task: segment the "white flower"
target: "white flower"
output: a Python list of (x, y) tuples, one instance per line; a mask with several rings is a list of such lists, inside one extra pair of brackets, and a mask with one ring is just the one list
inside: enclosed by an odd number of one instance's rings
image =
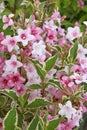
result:
[(73, 114), (74, 116), (76, 112), (76, 109), (72, 107), (72, 105), (71, 101), (67, 101), (65, 105), (59, 104), (59, 106), (61, 110), (59, 112), (60, 115), (65, 116), (68, 120), (72, 118)]
[(81, 34), (80, 29), (78, 26), (73, 27), (75, 28), (70, 27), (68, 28), (68, 32), (66, 36), (67, 39), (69, 40), (73, 40), (82, 36), (82, 32)]
[(32, 49), (33, 47), (32, 53), (33, 58), (34, 57), (41, 56), (45, 55), (46, 51), (46, 49), (45, 51), (46, 46), (42, 40), (41, 40), (37, 43), (38, 42), (33, 43)]
[(5, 63), (5, 69), (4, 67), (5, 73), (8, 73), (6, 74), (16, 72), (18, 71), (16, 70), (22, 66), (22, 64), (19, 60), (18, 62), (16, 55), (12, 55), (10, 59), (11, 60), (6, 60)]

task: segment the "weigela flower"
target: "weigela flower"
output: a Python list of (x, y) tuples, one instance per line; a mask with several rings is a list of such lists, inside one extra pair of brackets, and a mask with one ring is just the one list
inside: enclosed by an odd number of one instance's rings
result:
[(0, 89), (8, 89), (12, 87), (8, 84), (9, 78), (8, 74), (7, 76), (4, 76), (0, 77)]
[(26, 90), (26, 89), (24, 85), (25, 84), (17, 84), (14, 88), (14, 89), (18, 94), (18, 95), (22, 96), (21, 95), (25, 94)]
[(77, 56), (78, 60), (80, 58), (81, 60), (82, 56), (84, 58), (87, 53), (87, 49), (85, 48), (80, 44), (78, 46), (78, 51)]
[(21, 76), (19, 73), (14, 73), (9, 75), (9, 80), (8, 84), (13, 87), (16, 85), (18, 85), (24, 83), (25, 79), (22, 77)]
[(60, 108), (59, 114), (62, 116), (65, 116), (68, 120), (72, 118), (73, 114), (74, 116), (76, 112), (76, 109), (72, 107), (72, 105), (71, 101), (67, 101), (65, 105), (59, 104), (59, 108)]
[(47, 31), (49, 30), (53, 30), (52, 31), (57, 29), (57, 26), (55, 25), (53, 20), (49, 20), (51, 21), (46, 21), (44, 25), (43, 24), (43, 29)]
[(35, 24), (32, 24), (30, 27), (30, 34), (34, 36), (34, 41), (38, 40), (42, 40), (42, 35), (41, 37), (42, 30), (39, 26), (38, 28)]
[(82, 0), (78, 0), (78, 7), (83, 8), (84, 8), (84, 1)]
[(73, 27), (75, 28), (71, 27), (68, 27), (68, 31), (66, 35), (66, 38), (71, 41), (72, 40), (77, 39), (75, 38), (80, 38), (82, 35), (81, 31), (80, 33), (80, 28), (77, 26)]
[(14, 20), (13, 22), (12, 17), (15, 15), (13, 14), (9, 14), (8, 16), (4, 15), (2, 18), (3, 24), (4, 22), (3, 28), (4, 30), (10, 26), (14, 25)]
[(42, 56), (42, 57), (46, 55), (46, 44), (45, 46), (44, 41), (41, 40), (41, 41), (33, 43), (32, 48), (32, 57), (38, 58), (38, 57)]
[(18, 50), (19, 48), (19, 46), (17, 44), (17, 40), (16, 36), (12, 37), (9, 35), (7, 35), (5, 39), (1, 42), (1, 44), (6, 46), (9, 52), (13, 51), (14, 50)]
[(34, 36), (30, 34), (29, 33), (27, 29), (24, 30), (20, 28), (16, 31), (18, 32), (17, 40), (18, 42), (22, 42), (23, 46), (29, 45), (28, 44), (28, 42), (34, 39)]
[(10, 59), (5, 61), (5, 67), (4, 68), (5, 74), (11, 73), (15, 72), (13, 73), (16, 73), (18, 68), (20, 68), (23, 64), (19, 61), (17, 59), (16, 55), (12, 55)]
[(48, 30), (46, 41), (49, 45), (50, 44), (54, 45), (54, 44), (57, 40), (57, 31), (56, 30), (54, 31)]
[(87, 74), (81, 75), (77, 74), (79, 73), (75, 73), (70, 77), (74, 79), (75, 79), (75, 83), (77, 84), (81, 84), (83, 82), (87, 83)]
[(28, 83), (27, 81), (26, 86), (28, 86), (32, 84), (40, 84), (41, 81), (40, 78), (37, 73), (35, 68), (32, 64), (28, 64), (25, 68), (28, 80)]

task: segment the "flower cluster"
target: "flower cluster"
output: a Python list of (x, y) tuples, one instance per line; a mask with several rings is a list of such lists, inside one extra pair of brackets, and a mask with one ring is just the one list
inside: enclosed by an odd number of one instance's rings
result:
[[(84, 44), (82, 44), (81, 39), (83, 37), (83, 33), (80, 31), (80, 27), (76, 25), (74, 27), (70, 27), (66, 30), (62, 27), (62, 23), (66, 16), (61, 17), (61, 16), (58, 10), (55, 10), (51, 17), (46, 19), (43, 24), (44, 25), (39, 25), (37, 21), (33, 15), (27, 21), (25, 18), (25, 23), (22, 25), (17, 24), (17, 21), (13, 20), (14, 14), (5, 15), (2, 17), (3, 27), (3, 31), (11, 27), (12, 27), (14, 33), (12, 35), (8, 34), (4, 34), (3, 32), (0, 32), (0, 91), (7, 89), (15, 91), (19, 97), (23, 97), (24, 95), (28, 94), (28, 98), (27, 102), (30, 102), (37, 98), (42, 98), (47, 100), (53, 104), (41, 109), (40, 112), (41, 117), (43, 118), (47, 110), (47, 122), (54, 119), (62, 117), (64, 118), (56, 129), (57, 130), (71, 130), (79, 126), (83, 113), (87, 112), (87, 108), (84, 103), (87, 103), (87, 93), (84, 88), (84, 86), (87, 82), (87, 50)], [(0, 127), (2, 127), (1, 123)], [(32, 87), (37, 86), (34, 88)]]

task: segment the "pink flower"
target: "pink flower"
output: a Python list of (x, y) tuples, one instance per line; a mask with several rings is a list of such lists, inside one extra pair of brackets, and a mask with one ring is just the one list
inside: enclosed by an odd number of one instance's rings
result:
[(9, 76), (8, 75), (6, 76), (0, 77), (0, 89), (7, 89), (11, 88), (11, 85), (10, 87), (8, 83), (9, 79)]
[(37, 28), (35, 24), (32, 24), (30, 28), (30, 34), (34, 36), (34, 40), (42, 40), (42, 36), (40, 34), (42, 33), (42, 29), (38, 27)]
[(2, 19), (4, 24), (3, 28), (4, 30), (8, 27), (14, 25), (14, 23), (12, 19), (11, 18), (15, 15), (13, 14), (9, 14), (8, 16), (4, 15)]
[(8, 84), (13, 87), (13, 86), (18, 85), (24, 83), (25, 79), (22, 77), (21, 76), (19, 73), (14, 73), (16, 74), (10, 74), (9, 76), (9, 80)]
[(28, 42), (34, 39), (34, 36), (30, 34), (29, 33), (27, 29), (24, 30), (20, 28), (16, 31), (18, 32), (17, 40), (18, 42), (22, 42), (23, 46), (29, 45), (28, 44)]
[(76, 109), (72, 107), (72, 105), (71, 101), (67, 101), (65, 105), (59, 104), (60, 109), (59, 113), (61, 116), (65, 116), (68, 120), (72, 118), (73, 114), (74, 116), (76, 112)]
[(78, 46), (78, 51), (77, 56), (78, 60), (80, 58), (81, 60), (82, 56), (84, 58), (87, 53), (87, 49), (85, 48), (80, 44)]
[(68, 33), (67, 31), (66, 38), (69, 40), (73, 40), (82, 36), (82, 32), (81, 34), (80, 29), (78, 26), (73, 27), (75, 28), (69, 27), (68, 29)]
[(43, 24), (43, 29), (47, 31), (50, 30), (56, 30), (57, 28), (57, 26), (55, 25), (53, 20), (49, 20), (51, 21), (46, 21), (44, 25)]
[(83, 10), (84, 6), (84, 1), (82, 0), (78, 0), (78, 7), (82, 8)]
[(56, 30), (54, 31), (48, 30), (46, 41), (48, 43), (53, 45), (55, 41), (56, 43), (57, 40), (57, 31)]
[(87, 57), (80, 57), (79, 59), (79, 63), (82, 68), (82, 69), (86, 69), (87, 67)]
[(5, 61), (5, 65), (4, 69), (6, 74), (10, 73), (14, 73), (12, 72), (16, 73), (18, 68), (19, 68), (23, 65), (22, 64), (19, 60), (18, 62), (16, 55), (12, 55), (10, 59), (11, 60), (7, 60)]
[(87, 75), (86, 74), (82, 75), (77, 74), (79, 73), (75, 73), (70, 77), (74, 79), (75, 79), (76, 84), (81, 84), (82, 82), (86, 82), (87, 84)]
[(17, 41), (16, 36), (12, 37), (9, 35), (7, 35), (5, 39), (1, 42), (1, 44), (6, 46), (7, 47), (9, 52), (10, 52), (14, 50), (18, 50), (19, 48), (17, 44)]
[(14, 89), (20, 96), (24, 94), (25, 94), (26, 90), (24, 84), (17, 84), (14, 88)]

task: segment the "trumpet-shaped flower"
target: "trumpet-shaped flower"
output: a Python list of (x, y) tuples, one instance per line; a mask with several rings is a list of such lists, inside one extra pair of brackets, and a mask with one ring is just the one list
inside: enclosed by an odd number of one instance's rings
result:
[(65, 105), (59, 104), (59, 106), (61, 110), (59, 112), (60, 115), (65, 116), (68, 120), (72, 118), (73, 114), (74, 116), (76, 112), (76, 109), (72, 107), (72, 105), (71, 101), (67, 101)]
[(6, 60), (5, 63), (5, 68), (4, 66), (5, 73), (9, 74), (7, 73), (14, 73), (12, 72), (16, 73), (18, 68), (19, 68), (23, 65), (22, 64), (19, 60), (18, 62), (16, 55), (12, 55), (10, 59), (11, 60)]
[(17, 41), (16, 36), (12, 37), (9, 35), (7, 36), (6, 37), (1, 43), (1, 44), (5, 45), (8, 49), (9, 53), (10, 52), (13, 50), (18, 50), (19, 48), (17, 44)]
[(13, 22), (12, 17), (15, 15), (13, 14), (9, 14), (8, 16), (4, 15), (2, 19), (3, 23), (4, 23), (3, 28), (4, 30), (10, 26), (14, 25), (14, 20)]
[(81, 34), (80, 29), (78, 26), (73, 27), (75, 28), (69, 27), (68, 29), (68, 33), (67, 31), (66, 38), (69, 40), (73, 40), (82, 36), (82, 32)]
[(18, 42), (22, 42), (23, 46), (29, 45), (28, 44), (28, 42), (34, 39), (34, 36), (30, 34), (29, 33), (27, 29), (24, 30), (20, 28), (16, 31), (18, 32), (17, 40)]
[(32, 48), (33, 49), (32, 52), (32, 57), (33, 57), (37, 58), (42, 56), (43, 57), (44, 56), (45, 58), (46, 50), (46, 46), (42, 40), (41, 41), (33, 43)]

